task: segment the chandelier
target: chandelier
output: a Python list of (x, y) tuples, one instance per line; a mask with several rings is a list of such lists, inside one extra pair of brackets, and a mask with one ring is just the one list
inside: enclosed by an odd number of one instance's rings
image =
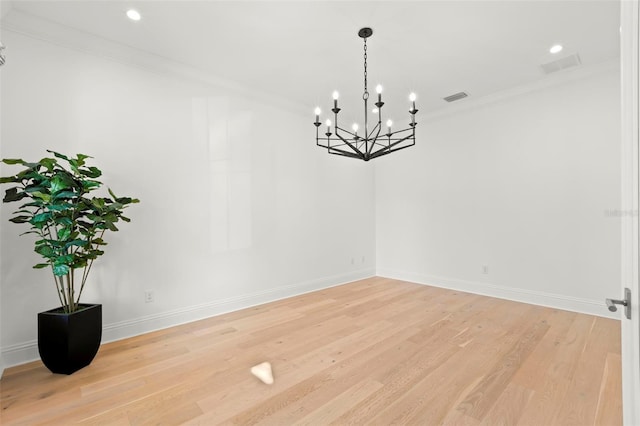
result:
[(386, 120), (386, 134), (382, 129), (382, 108), (384, 104), (382, 100), (382, 86), (378, 84), (376, 88), (377, 96), (377, 101), (371, 113), (377, 116), (377, 123), (369, 132), (368, 113), (368, 105), (369, 95), (367, 83), (367, 38), (374, 34), (371, 28), (366, 27), (359, 30), (358, 34), (364, 41), (364, 92), (362, 98), (364, 102), (364, 128), (362, 133), (358, 135), (359, 125), (354, 123), (351, 131), (344, 129), (338, 125), (338, 114), (341, 110), (338, 106), (339, 92), (333, 91), (333, 106), (331, 110), (334, 114), (333, 129), (335, 133), (332, 133), (332, 124), (330, 119), (326, 119), (326, 132), (324, 136), (320, 135), (320, 119), (321, 111), (319, 107), (315, 109), (316, 145), (327, 149), (328, 153), (367, 161), (415, 145), (415, 129), (416, 125), (415, 116), (417, 110), (415, 104), (416, 95), (412, 93), (408, 96), (412, 106), (409, 110), (410, 122), (406, 129), (392, 131), (392, 120)]

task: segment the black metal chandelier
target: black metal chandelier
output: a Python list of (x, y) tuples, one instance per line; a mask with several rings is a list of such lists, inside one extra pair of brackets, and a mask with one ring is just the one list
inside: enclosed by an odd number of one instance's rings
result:
[(359, 30), (358, 34), (364, 41), (364, 92), (362, 97), (364, 101), (364, 129), (362, 136), (358, 135), (358, 125), (354, 123), (351, 132), (338, 126), (338, 114), (341, 110), (338, 106), (339, 93), (335, 90), (333, 94), (334, 107), (330, 110), (334, 113), (334, 135), (331, 131), (332, 127), (331, 120), (326, 119), (326, 132), (323, 137), (319, 133), (321, 111), (319, 107), (315, 109), (316, 145), (327, 149), (328, 153), (367, 161), (415, 145), (415, 129), (416, 125), (415, 116), (417, 110), (415, 104), (416, 95), (412, 92), (409, 97), (411, 103), (409, 127), (401, 130), (392, 131), (392, 121), (387, 119), (387, 133), (382, 133), (382, 108), (384, 104), (382, 100), (382, 85), (376, 87), (377, 97), (376, 108), (372, 110), (372, 114), (377, 114), (377, 123), (369, 133), (368, 124), (368, 104), (369, 94), (367, 84), (367, 38), (374, 34), (371, 28), (366, 27)]

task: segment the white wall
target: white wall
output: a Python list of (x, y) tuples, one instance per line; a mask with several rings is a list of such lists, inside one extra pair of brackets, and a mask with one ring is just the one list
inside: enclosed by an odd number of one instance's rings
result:
[[(5, 158), (20, 157), (30, 160), (42, 158), (47, 148), (71, 154), (78, 152), (95, 156), (94, 163), (105, 172), (103, 179), (117, 194), (136, 196), (142, 201), (128, 210), (133, 223), (121, 225), (121, 231), (107, 236), (107, 254), (95, 264), (83, 301), (103, 303), (105, 341), (373, 275), (375, 254), (373, 169), (366, 164), (327, 155), (315, 147), (311, 112), (278, 108), (270, 102), (239, 95), (228, 88), (205, 85), (138, 68), (5, 30), (1, 40), (11, 49), (2, 72), (1, 152)], [(36, 358), (36, 314), (58, 304), (52, 279), (46, 271), (30, 269), (38, 260), (31, 236), (17, 236), (27, 229), (6, 222), (16, 206), (1, 205), (1, 345), (7, 366)], [(154, 290), (156, 302), (144, 304), (144, 290)], [(13, 168), (2, 166), (2, 175), (12, 173)]]
[[(619, 207), (619, 79), (615, 66), (555, 85), (437, 118), (420, 118), (417, 146), (368, 164), (324, 154), (313, 145), (312, 116), (281, 101), (249, 95), (235, 85), (206, 85), (161, 72), (127, 64), (127, 53), (115, 61), (64, 46), (76, 35), (48, 43), (5, 28), (1, 35), (10, 55), (0, 74), (2, 86), (0, 148), (3, 157), (41, 158), (47, 148), (90, 154), (105, 172), (104, 181), (120, 194), (137, 196), (143, 201), (129, 210), (133, 222), (108, 237), (108, 252), (96, 265), (84, 301), (104, 303), (105, 341), (371, 275), (376, 271), (381, 275), (604, 315), (603, 298), (618, 294), (620, 237), (618, 220), (604, 214)], [(38, 261), (29, 236), (17, 237), (25, 229), (7, 222), (14, 205), (0, 205), (0, 354), (8, 366), (36, 358), (36, 313), (57, 305), (52, 280), (45, 271), (29, 268)], [(156, 301), (145, 305), (143, 296), (146, 289), (154, 290)], [(150, 59), (142, 55), (128, 55), (139, 65)], [(481, 273), (482, 264), (490, 267), (488, 276)], [(1, 167), (0, 174), (11, 173), (9, 167)]]
[[(377, 243), (377, 271), (380, 275), (607, 316), (603, 298), (619, 294), (620, 270), (620, 219), (606, 213), (620, 208), (620, 120), (619, 67), (615, 63), (590, 73), (575, 72), (575, 80), (562, 75), (563, 83), (512, 96), (503, 95), (501, 100), (421, 122), (417, 134), (418, 144), (410, 154), (385, 157), (376, 163)], [(482, 274), (482, 265), (487, 265), (489, 274)]]

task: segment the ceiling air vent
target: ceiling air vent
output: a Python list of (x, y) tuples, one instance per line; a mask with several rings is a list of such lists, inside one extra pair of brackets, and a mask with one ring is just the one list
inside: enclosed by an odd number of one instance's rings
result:
[(458, 101), (459, 100), (468, 97), (468, 94), (464, 92), (459, 92), (443, 98), (445, 101), (450, 102)]
[(565, 69), (581, 65), (581, 61), (578, 54), (573, 54), (548, 63), (540, 65), (545, 74), (549, 74), (555, 72)]

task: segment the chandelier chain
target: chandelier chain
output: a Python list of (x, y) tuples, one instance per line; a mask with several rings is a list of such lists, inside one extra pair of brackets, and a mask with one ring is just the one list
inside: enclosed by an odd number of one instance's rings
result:
[(367, 85), (367, 40), (365, 36), (364, 41), (364, 88), (363, 99), (368, 99), (369, 95)]

